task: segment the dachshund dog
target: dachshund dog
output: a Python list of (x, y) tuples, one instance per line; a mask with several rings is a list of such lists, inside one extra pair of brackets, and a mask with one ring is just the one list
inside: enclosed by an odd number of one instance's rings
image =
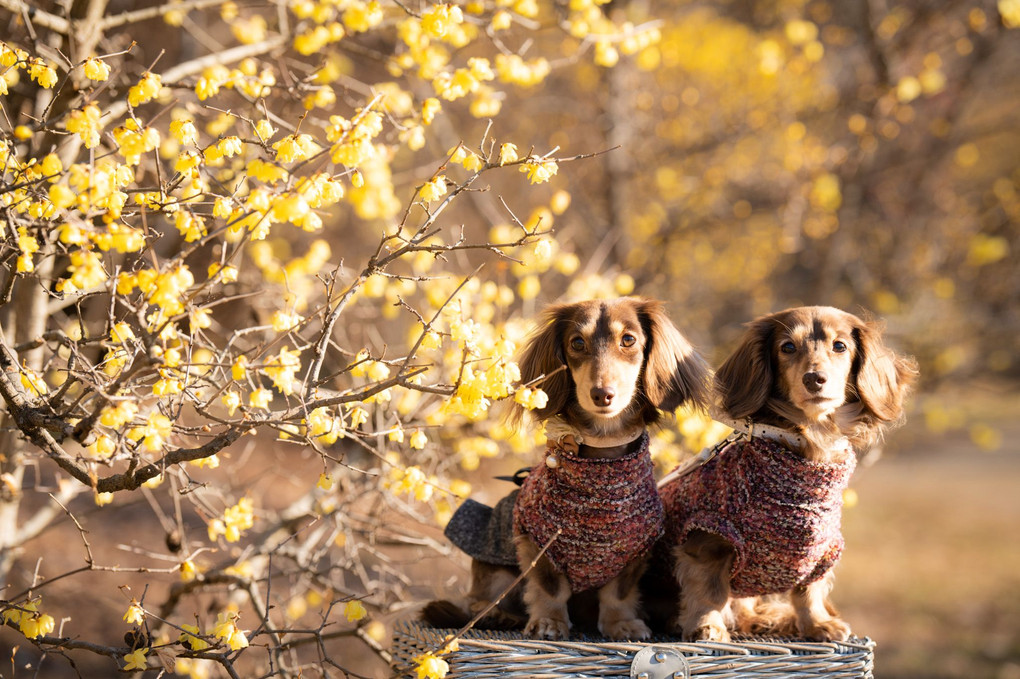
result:
[[(643, 571), (646, 555), (662, 531), (662, 506), (652, 474), (647, 427), (683, 404), (705, 408), (711, 383), (707, 364), (665, 314), (660, 301), (630, 297), (609, 301), (589, 301), (551, 306), (544, 311), (539, 327), (528, 340), (519, 363), (523, 384), (537, 384), (548, 396), (548, 402), (530, 414), (545, 426), (548, 440), (545, 463), (533, 468), (521, 487), (492, 509), (466, 500), (448, 525), (446, 535), (473, 557), (468, 610), (473, 614), (486, 609), (524, 571), (523, 590), (506, 597), (523, 603), (524, 615), (516, 619), (512, 605), (494, 609), (477, 626), (505, 628), (526, 620), (525, 634), (551, 639), (567, 638), (572, 627), (567, 604), (576, 592), (597, 595), (599, 632), (616, 639), (644, 639), (651, 633), (639, 614), (638, 582)], [(503, 560), (477, 545), (476, 535), (462, 536), (470, 506), (485, 508), (484, 532), (506, 536), (514, 557)], [(423, 618), (437, 627), (461, 626), (467, 622), (465, 613), (449, 602), (437, 600), (424, 608)], [(522, 424), (526, 410), (515, 404), (507, 419), (514, 428)]]
[(885, 348), (879, 326), (832, 307), (797, 307), (753, 320), (738, 346), (718, 370), (715, 379), (720, 418), (750, 427), (749, 435), (734, 435), (706, 464), (665, 484), (661, 489), (666, 512), (666, 544), (672, 552), (673, 574), (679, 587), (679, 615), (675, 623), (686, 640), (730, 640), (729, 631), (794, 635), (816, 640), (846, 640), (851, 630), (827, 600), (833, 583), (832, 569), (843, 549), (840, 527), (842, 496), (859, 455), (867, 451), (888, 427), (902, 420), (904, 399), (917, 375), (916, 363)]

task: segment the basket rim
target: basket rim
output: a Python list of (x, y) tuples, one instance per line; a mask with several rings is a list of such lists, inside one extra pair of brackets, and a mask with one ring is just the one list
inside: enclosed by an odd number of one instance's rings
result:
[[(663, 646), (676, 649), (687, 655), (726, 655), (747, 656), (751, 655), (786, 656), (823, 654), (827, 652), (837, 655), (873, 652), (876, 644), (871, 638), (854, 636), (844, 641), (815, 641), (798, 638), (737, 635), (731, 642), (703, 641), (685, 641), (676, 636), (658, 635), (644, 641), (616, 640), (601, 636), (581, 634), (565, 640), (548, 640), (525, 636), (520, 632), (480, 630), (471, 628), (456, 638), (459, 646), (466, 650), (490, 650), (503, 646), (540, 651), (549, 649), (594, 652), (602, 651), (631, 653), (648, 646)], [(419, 643), (434, 643), (436, 650), (448, 643), (447, 638), (455, 634), (457, 629), (432, 627), (419, 620), (401, 620), (394, 627), (393, 635), (413, 638)], [(432, 636), (430, 640), (422, 639), (423, 635)]]

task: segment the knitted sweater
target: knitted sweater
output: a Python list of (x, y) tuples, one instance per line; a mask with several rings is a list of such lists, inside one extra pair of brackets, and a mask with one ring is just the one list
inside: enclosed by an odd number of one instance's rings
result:
[(645, 431), (639, 449), (618, 459), (581, 458), (567, 449), (557, 449), (558, 466), (540, 465), (526, 478), (518, 496), (514, 511), (514, 532), (526, 534), (541, 548), (559, 531), (563, 531), (545, 554), (567, 578), (574, 592), (601, 587), (618, 575), (628, 563), (646, 553), (663, 532), (663, 506), (656, 489), (649, 449), (649, 436)]
[(842, 496), (856, 465), (856, 458), (851, 452), (841, 464), (825, 464), (810, 462), (773, 441), (761, 437), (732, 443), (701, 467), (672, 481), (660, 489), (665, 507), (667, 545), (680, 544), (694, 528), (719, 535), (732, 544), (736, 553), (731, 572), (731, 591), (737, 597), (783, 592), (819, 579), (838, 561), (844, 546), (840, 523)]

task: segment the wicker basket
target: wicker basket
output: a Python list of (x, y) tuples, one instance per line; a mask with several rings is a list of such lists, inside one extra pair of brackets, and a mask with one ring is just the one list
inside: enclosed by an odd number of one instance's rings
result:
[[(630, 677), (634, 679), (686, 679), (690, 677), (710, 677), (720, 679), (783, 677), (802, 678), (873, 678), (873, 658), (874, 642), (867, 638), (855, 638), (845, 642), (809, 642), (786, 639), (743, 639), (729, 643), (704, 642), (688, 643), (664, 636), (648, 642), (618, 642), (595, 637), (581, 637), (567, 641), (548, 641), (526, 638), (518, 633), (472, 630), (460, 637), (458, 651), (442, 656), (450, 666), (448, 677), (501, 678), (512, 676), (554, 679), (569, 677)], [(400, 622), (396, 627), (392, 650), (394, 666), (408, 677), (413, 673), (415, 656), (443, 647), (445, 637), (456, 630), (432, 628), (420, 622)]]

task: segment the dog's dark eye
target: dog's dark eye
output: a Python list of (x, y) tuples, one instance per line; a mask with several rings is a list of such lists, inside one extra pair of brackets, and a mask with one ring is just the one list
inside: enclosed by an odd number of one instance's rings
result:
[(579, 337), (576, 337), (570, 340), (570, 347), (575, 351), (580, 352), (585, 350), (586, 345), (584, 339)]
[(791, 354), (796, 352), (796, 348), (795, 344), (791, 341), (787, 341), (780, 345), (780, 352), (787, 354)]
[(625, 333), (621, 338), (621, 346), (626, 347), (630, 347), (634, 345), (637, 340), (635, 336), (629, 333)]
[(842, 353), (847, 351), (847, 345), (842, 341), (837, 340), (833, 344), (833, 351), (837, 353)]

